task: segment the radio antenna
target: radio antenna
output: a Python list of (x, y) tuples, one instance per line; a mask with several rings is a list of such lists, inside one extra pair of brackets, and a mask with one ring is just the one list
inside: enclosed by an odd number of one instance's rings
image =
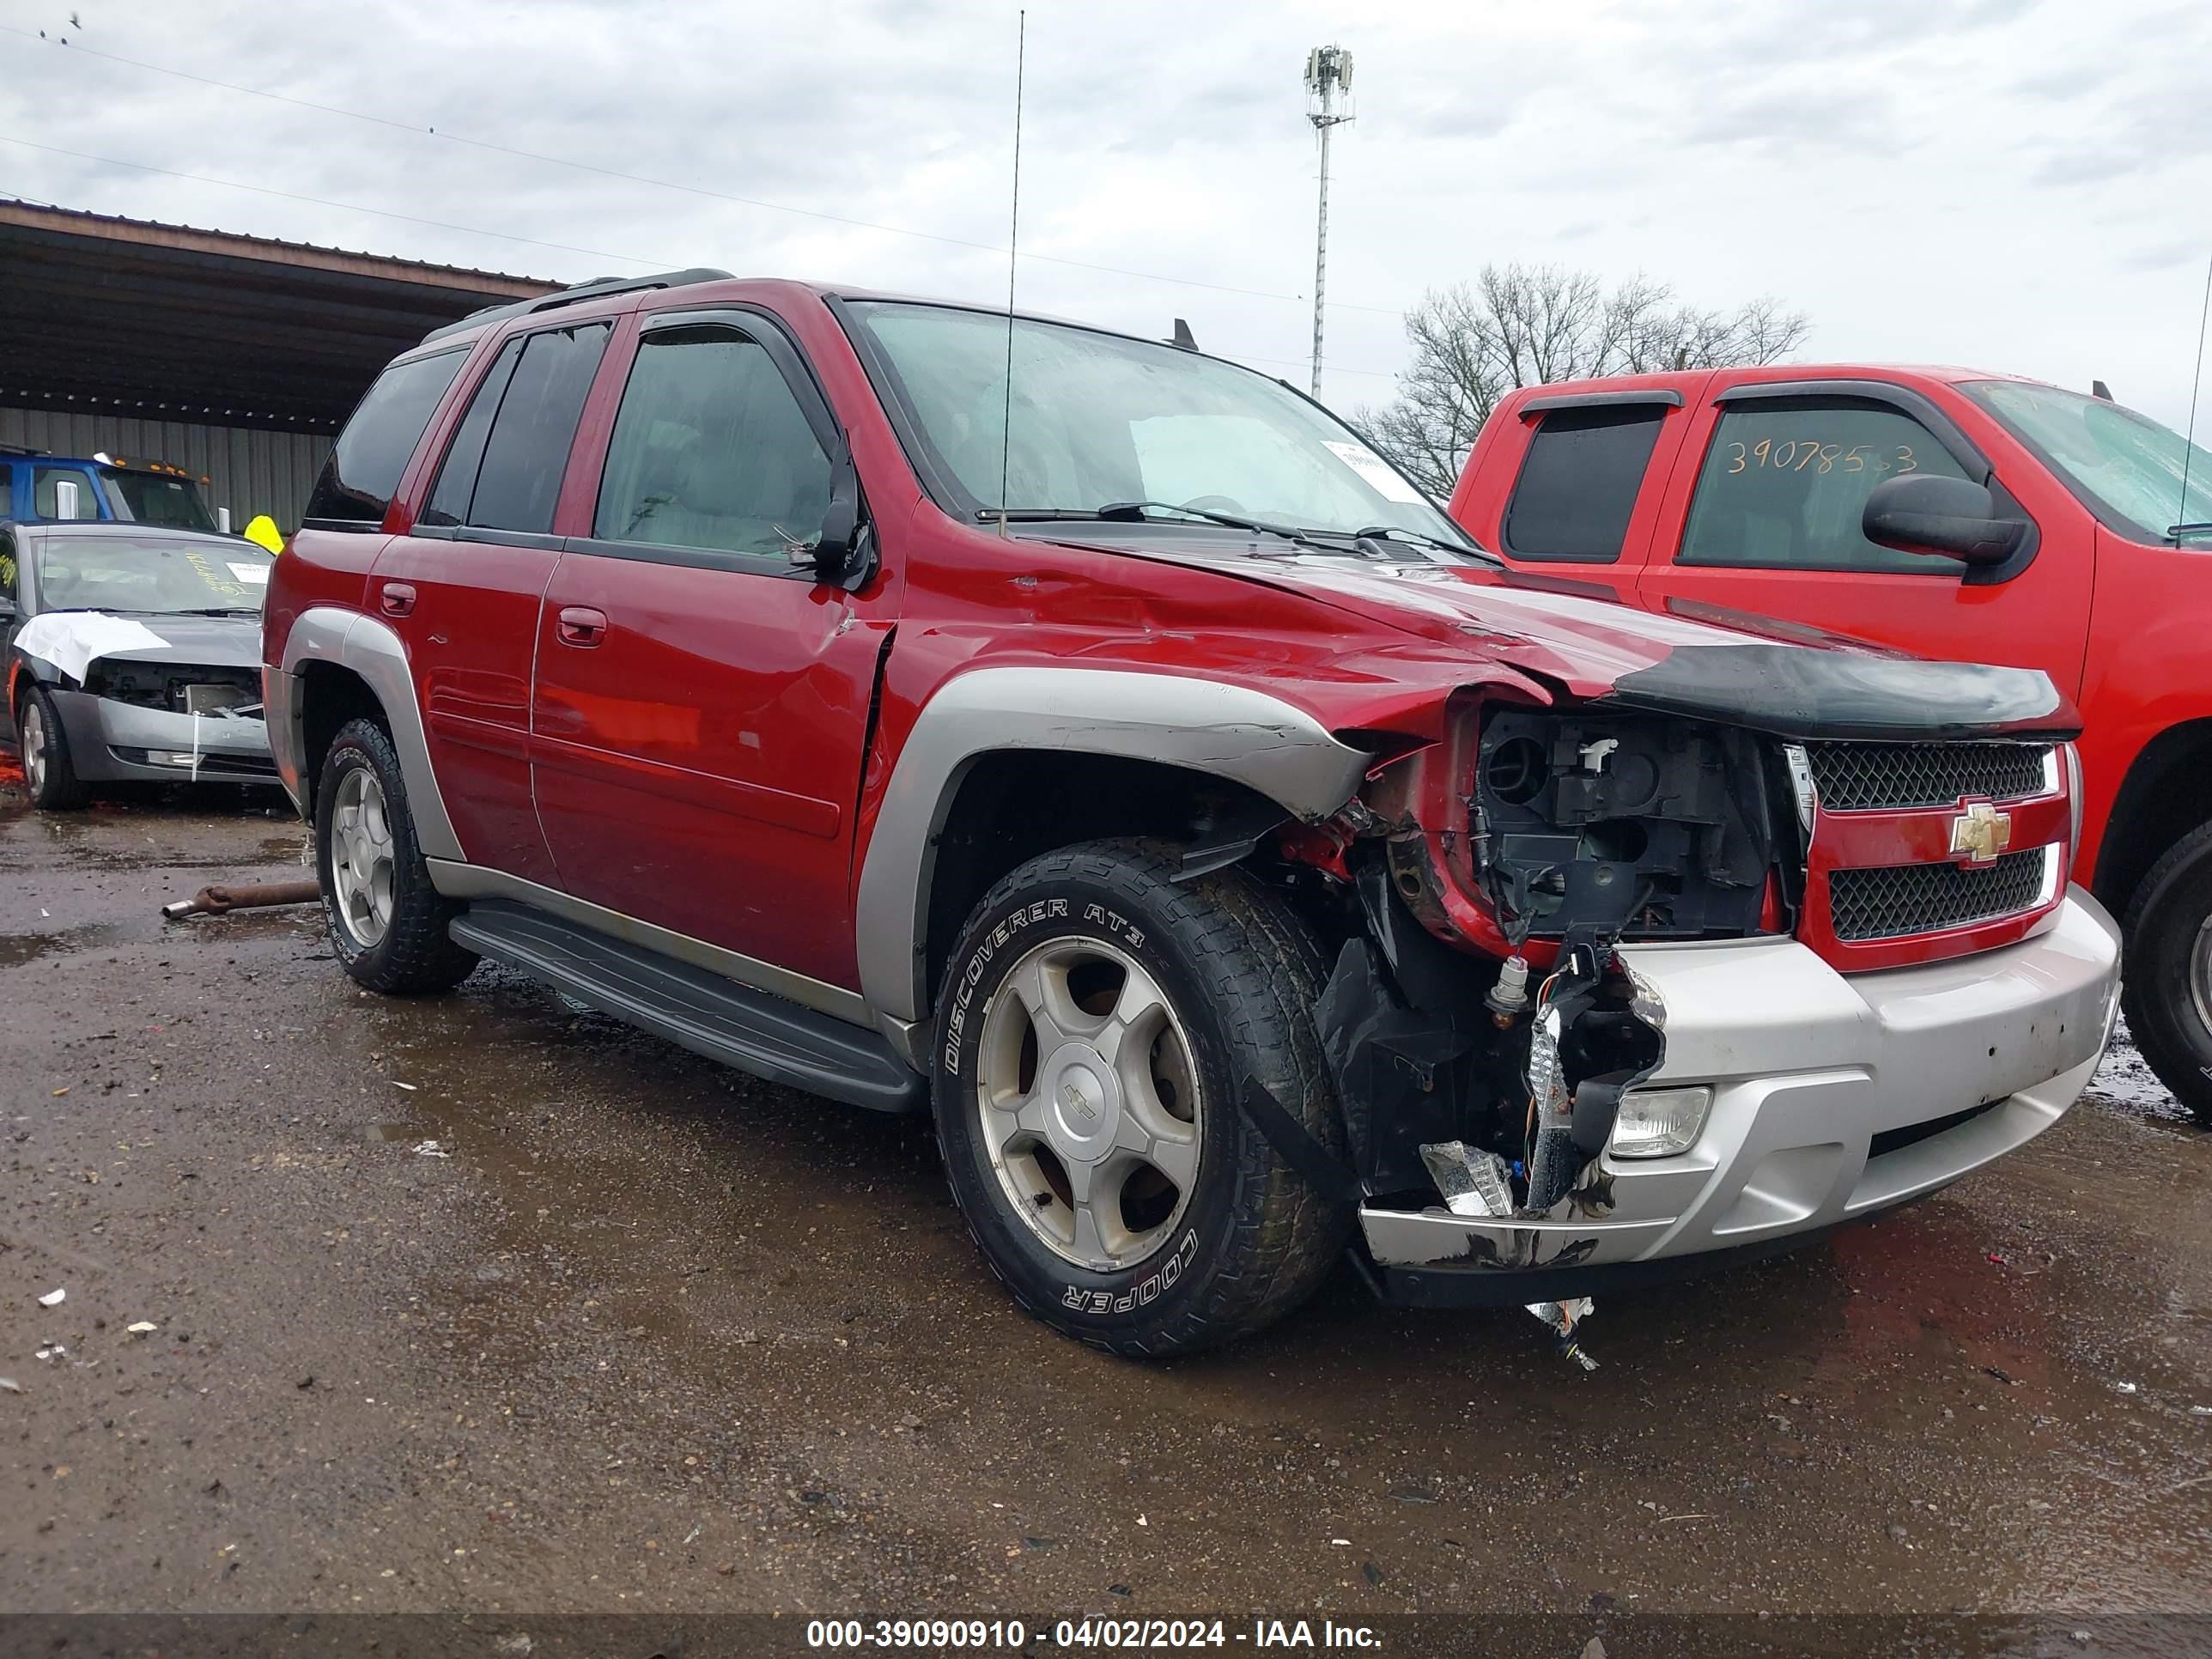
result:
[(2190, 524), (2187, 492), (2194, 450), (2193, 439), (2203, 371), (2207, 319), (2212, 318), (2212, 260), (2209, 260), (2204, 295), (2200, 312), (2200, 326), (2187, 431), (2185, 437), (2180, 496), (2175, 525), (2170, 534), (2178, 546), (2181, 544), (2183, 529)]
[(1021, 135), (1025, 51), (1025, 8), (1018, 13), (1017, 89), (1014, 118), (1012, 202), (1010, 222), (1008, 293), (1004, 404), (1002, 414), (1002, 461), (999, 529), (1001, 538), (1008, 535), (1007, 496), (1010, 478), (1011, 420), (1015, 329), (1015, 290), (1018, 244)]

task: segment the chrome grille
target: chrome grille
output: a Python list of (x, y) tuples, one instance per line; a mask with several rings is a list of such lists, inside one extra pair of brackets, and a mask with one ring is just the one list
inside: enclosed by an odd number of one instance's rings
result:
[(2015, 914), (2031, 908), (2041, 899), (2048, 848), (2038, 848), (2001, 857), (1994, 865), (1978, 870), (1945, 863), (1836, 870), (1829, 874), (1831, 919), (1835, 938), (1845, 941), (1869, 941), (1936, 932)]
[(1966, 798), (1984, 797), (2002, 801), (2044, 793), (2050, 745), (1999, 742), (1936, 744), (1835, 742), (1808, 744), (1806, 748), (1821, 807), (1832, 811), (1923, 808), (1951, 805)]

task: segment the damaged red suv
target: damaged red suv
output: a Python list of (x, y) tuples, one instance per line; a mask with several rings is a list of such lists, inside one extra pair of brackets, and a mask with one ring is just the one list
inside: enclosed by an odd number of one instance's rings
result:
[(487, 955), (698, 1052), (837, 1101), (934, 1115), (951, 1188), (984, 1255), (1024, 1306), (1066, 1333), (1127, 1354), (1167, 1355), (1253, 1332), (1300, 1303), (1343, 1255), (1393, 1301), (1551, 1304), (1784, 1247), (1936, 1190), (2054, 1123), (2096, 1067), (2112, 1021), (2118, 952), (2112, 923), (2063, 878), (2076, 828), (2074, 713), (2039, 672), (1907, 662), (1654, 615), (1504, 570), (1349, 428), (1280, 383), (1183, 348), (970, 307), (692, 272), (571, 289), (441, 329), (388, 368), (349, 423), (269, 593), (264, 655), (270, 733), (286, 781), (311, 820), (336, 954), (361, 984), (391, 994), (448, 989)]

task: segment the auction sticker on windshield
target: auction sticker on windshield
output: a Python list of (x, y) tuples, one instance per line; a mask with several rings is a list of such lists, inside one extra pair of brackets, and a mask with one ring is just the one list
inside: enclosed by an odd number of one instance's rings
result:
[(1325, 446), (1388, 501), (1397, 503), (1419, 503), (1424, 500), (1419, 490), (1372, 450), (1359, 443), (1324, 440)]

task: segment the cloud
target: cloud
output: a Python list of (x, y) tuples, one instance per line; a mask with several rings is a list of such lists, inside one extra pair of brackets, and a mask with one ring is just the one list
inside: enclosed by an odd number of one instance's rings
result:
[[(2176, 215), (2212, 191), (2212, 106), (2197, 85), (2212, 50), (2212, 9), (2162, 0), (2103, 0), (2094, 8), (2024, 0), (1853, 0), (1846, 6), (1716, 7), (1693, 0), (1534, 7), (1499, 0), (1413, 0), (1353, 14), (1307, 1), (1029, 0), (1020, 288), (1025, 304), (1156, 335), (1182, 314), (1203, 340), (1297, 379), (1310, 336), (1316, 154), (1298, 75), (1309, 47), (1335, 39), (1355, 52), (1358, 119), (1334, 141), (1327, 394), (1345, 404), (1383, 395), (1404, 351), (1397, 308), (1494, 260), (1567, 258), (1611, 281), (1640, 270), (1714, 307), (1765, 292), (1814, 314), (1824, 353), (1975, 361), (2074, 383), (2121, 377), (2154, 413), (2187, 406), (2171, 341), (2193, 327), (2199, 281)], [(0, 135), (286, 191), (265, 196), (0, 144), (0, 190), (111, 211), (561, 278), (688, 263), (989, 300), (1004, 294), (1014, 92), (1012, 9), (993, 0), (750, 0), (659, 14), (619, 0), (544, 0), (527, 8), (362, 0), (341, 10), (258, 0), (172, 0), (157, 30), (108, 22), (103, 8), (66, 51), (0, 32)], [(382, 125), (109, 62), (94, 51), (377, 116)], [(536, 152), (693, 187), (665, 189), (481, 146)], [(926, 235), (782, 212), (724, 198), (749, 198)], [(1990, 249), (1989, 257), (1929, 258), (1933, 247)]]

